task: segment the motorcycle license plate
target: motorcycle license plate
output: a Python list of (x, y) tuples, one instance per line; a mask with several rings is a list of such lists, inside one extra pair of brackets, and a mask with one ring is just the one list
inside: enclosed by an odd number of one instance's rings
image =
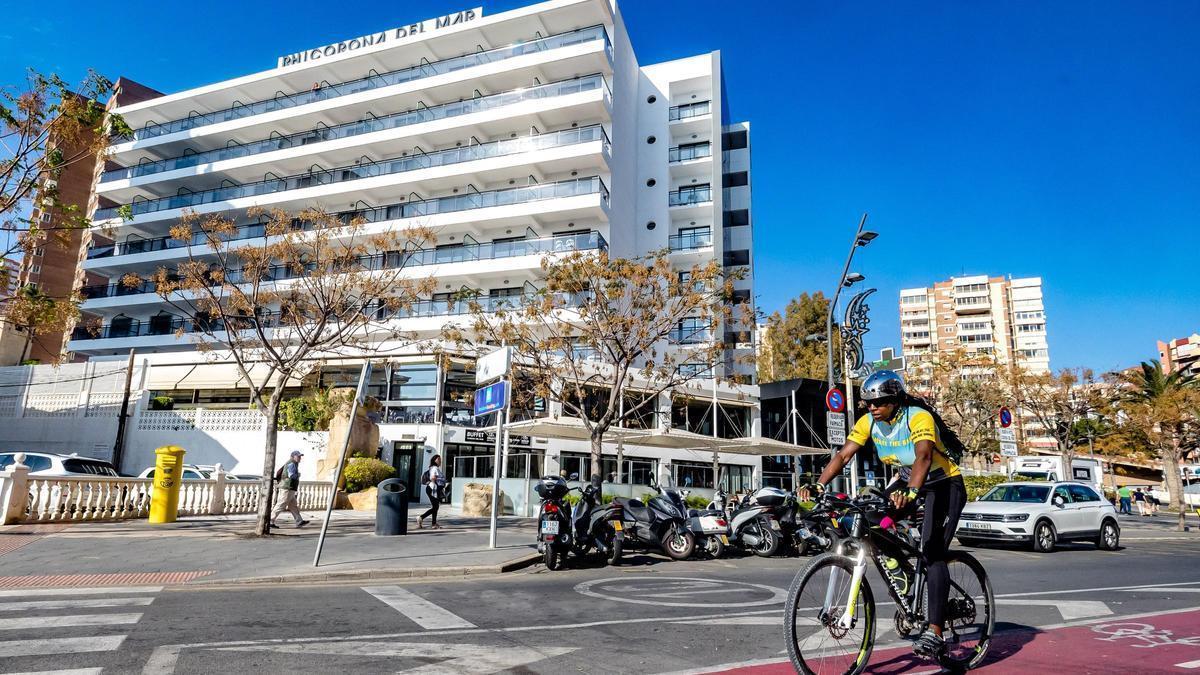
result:
[(772, 520), (770, 522), (771, 529), (776, 530), (776, 531), (780, 530), (780, 525), (778, 521)]
[(723, 545), (728, 545), (728, 542), (729, 544), (728, 537), (725, 535), (720, 535), (719, 537)]
[(614, 521), (612, 527), (613, 525), (613, 529), (617, 532), (622, 532), (623, 530), (623, 524), (619, 521)]
[(541, 527), (541, 534), (558, 534), (559, 530), (559, 521), (543, 521)]

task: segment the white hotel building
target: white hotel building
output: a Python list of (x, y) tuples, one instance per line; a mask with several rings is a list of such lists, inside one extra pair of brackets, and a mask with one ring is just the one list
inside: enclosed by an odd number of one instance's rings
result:
[[(187, 256), (167, 231), (185, 212), (224, 213), (244, 221), (246, 208), (255, 205), (295, 211), (311, 206), (364, 217), (378, 226), (400, 229), (417, 222), (438, 232), (437, 245), (418, 258), (444, 289), (478, 288), (484, 296), (509, 297), (539, 286), (541, 257), (565, 250), (606, 248), (615, 256), (632, 256), (667, 247), (682, 267), (710, 258), (746, 271), (735, 301), (753, 302), (749, 125), (728, 118), (719, 51), (654, 65), (639, 64), (615, 3), (608, 0), (552, 0), (495, 15), (476, 8), (281, 57), (275, 68), (165, 96), (123, 79), (114, 108), (135, 131), (115, 143), (94, 187), (92, 243), (79, 272), (84, 315), (103, 322), (99, 334), (77, 328), (66, 349), (94, 360), (124, 360), (132, 348), (154, 366), (142, 396), (170, 394), (179, 407), (245, 408), (245, 391), (231, 390), (231, 366), (191, 367), (199, 359), (187, 322), (149, 288), (126, 289), (119, 283), (125, 273), (147, 274)], [(451, 472), (489, 474), (491, 446), (455, 396), (474, 387), (467, 362), (440, 369), (429, 356), (414, 355), (377, 369), (371, 391), (384, 402), (385, 455), (415, 476), (434, 451), (448, 456)], [(662, 411), (696, 432), (733, 438), (754, 435), (758, 426), (757, 389), (718, 387), (686, 410)], [(644, 477), (670, 468), (681, 483), (711, 483), (711, 454), (684, 449), (629, 448), (623, 474)], [(521, 452), (546, 456), (546, 470), (577, 467), (584, 443), (523, 438)], [(429, 297), (403, 329), (433, 332), (463, 309), (447, 301), (448, 294)], [(719, 371), (754, 370), (733, 360), (752, 351), (752, 326), (721, 326), (715, 336), (733, 345)], [(757, 481), (758, 457), (724, 456), (734, 481)], [(326, 369), (322, 384), (353, 378), (356, 367)], [(261, 240), (261, 228), (247, 221), (238, 234), (249, 246)], [(239, 471), (258, 471), (255, 457), (234, 456)], [(149, 459), (128, 457), (124, 469)]]

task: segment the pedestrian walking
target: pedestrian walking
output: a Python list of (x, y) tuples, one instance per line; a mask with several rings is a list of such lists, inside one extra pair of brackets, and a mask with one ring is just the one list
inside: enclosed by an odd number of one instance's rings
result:
[(1138, 487), (1133, 493), (1132, 498), (1137, 507), (1140, 516), (1145, 517), (1149, 516), (1146, 506), (1146, 496), (1141, 487)]
[(1150, 512), (1150, 516), (1157, 515), (1159, 507), (1159, 500), (1151, 492), (1147, 491), (1145, 494), (1146, 503)]
[(440, 503), (445, 500), (445, 478), (441, 466), (441, 455), (434, 455), (430, 461), (430, 468), (422, 475), (422, 482), (425, 487), (425, 491), (431, 505), (429, 509), (418, 518), (418, 529), (423, 529), (423, 520), (427, 517), (431, 518), (431, 529), (441, 529), (437, 519)]
[(277, 500), (270, 519), (272, 527), (278, 527), (277, 520), (278, 516), (286, 510), (294, 516), (297, 529), (306, 525), (310, 522), (304, 519), (299, 508), (297, 498), (300, 479), (299, 464), (304, 454), (298, 450), (293, 450), (290, 455), (289, 461), (277, 470), (275, 477), (278, 485), (277, 494)]
[(1131, 502), (1132, 493), (1128, 486), (1123, 486), (1117, 491), (1120, 502), (1119, 514), (1132, 515)]

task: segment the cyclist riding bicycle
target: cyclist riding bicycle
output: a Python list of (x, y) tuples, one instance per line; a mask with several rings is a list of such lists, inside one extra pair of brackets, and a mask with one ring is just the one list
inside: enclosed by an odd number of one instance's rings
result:
[(862, 448), (873, 442), (880, 461), (900, 468), (899, 481), (889, 486), (891, 503), (898, 510), (902, 510), (919, 497), (924, 497), (924, 519), (921, 529), (921, 548), (928, 572), (928, 628), (914, 644), (913, 652), (922, 657), (937, 658), (946, 647), (942, 636), (945, 612), (950, 588), (946, 555), (966, 500), (966, 491), (959, 467), (948, 455), (933, 414), (917, 405), (918, 401), (907, 393), (899, 375), (889, 370), (881, 370), (868, 377), (862, 387), (862, 397), (870, 412), (858, 419), (843, 448), (834, 456), (820, 477), (822, 487), (826, 486)]

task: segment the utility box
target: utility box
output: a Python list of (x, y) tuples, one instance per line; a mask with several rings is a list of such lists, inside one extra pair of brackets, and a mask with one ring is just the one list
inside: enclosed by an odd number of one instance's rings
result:
[(405, 483), (398, 478), (391, 478), (383, 481), (377, 485), (377, 502), (375, 535), (380, 536), (407, 535), (409, 500)]

